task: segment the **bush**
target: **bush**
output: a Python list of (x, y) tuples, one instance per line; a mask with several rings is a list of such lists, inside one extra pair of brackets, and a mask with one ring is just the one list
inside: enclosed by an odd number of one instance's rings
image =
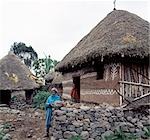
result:
[(81, 137), (79, 136), (73, 136), (68, 140), (81, 140)]
[(123, 132), (120, 128), (119, 130), (116, 130), (115, 133), (108, 136), (105, 136), (105, 140), (137, 140), (137, 138), (134, 134), (128, 133)]
[(50, 95), (50, 93), (45, 91), (38, 91), (37, 93), (33, 98), (33, 107), (36, 108), (43, 109), (43, 111), (45, 107), (45, 103), (47, 99)]
[(146, 127), (144, 129), (145, 137), (150, 138), (150, 126)]
[(3, 140), (3, 138), (6, 134), (4, 130), (6, 129), (10, 129), (11, 127), (11, 125), (7, 123), (3, 124), (3, 127), (0, 128), (0, 140)]

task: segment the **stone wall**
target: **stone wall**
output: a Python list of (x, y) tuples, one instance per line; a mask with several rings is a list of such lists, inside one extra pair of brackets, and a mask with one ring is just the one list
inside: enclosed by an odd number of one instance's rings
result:
[(116, 129), (117, 130), (120, 129), (125, 132), (129, 132), (141, 138), (141, 137), (145, 137), (144, 133), (145, 135), (144, 129), (147, 129), (148, 125), (150, 128), (150, 115), (146, 115), (137, 113), (131, 113), (125, 114), (122, 110), (121, 108), (115, 108), (111, 106), (101, 105), (103, 106), (85, 106), (81, 105), (80, 107), (63, 107), (59, 110), (55, 110), (53, 114), (53, 120), (52, 124), (51, 133), (54, 139), (63, 140), (71, 138), (73, 136), (79, 135), (81, 136), (83, 140), (100, 140), (105, 138), (103, 137), (114, 133)]

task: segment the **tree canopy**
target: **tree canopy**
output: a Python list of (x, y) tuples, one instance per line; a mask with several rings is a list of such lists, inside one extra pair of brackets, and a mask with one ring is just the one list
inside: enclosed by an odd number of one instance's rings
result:
[(33, 65), (33, 69), (37, 77), (43, 77), (51, 71), (53, 71), (55, 66), (59, 63), (57, 62), (59, 61), (51, 59), (51, 57), (49, 56), (47, 57), (46, 55), (45, 58), (41, 58), (36, 60), (37, 61), (34, 61)]
[(26, 46), (26, 44), (21, 42), (17, 43), (18, 42), (13, 42), (15, 43), (11, 46), (10, 51), (14, 53), (16, 55), (17, 55), (30, 69), (32, 64), (37, 58), (38, 60), (38, 55), (32, 47), (33, 46)]

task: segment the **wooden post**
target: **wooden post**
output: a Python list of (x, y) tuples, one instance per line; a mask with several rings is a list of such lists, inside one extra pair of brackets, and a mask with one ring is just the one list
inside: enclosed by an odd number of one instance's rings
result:
[[(122, 105), (123, 101), (123, 97), (122, 98), (123, 95), (123, 84), (121, 83), (119, 83), (120, 87), (120, 93), (122, 96), (120, 96), (120, 107)], [(121, 81), (122, 79), (122, 64), (120, 62), (119, 66), (120, 64), (119, 71), (119, 77)]]

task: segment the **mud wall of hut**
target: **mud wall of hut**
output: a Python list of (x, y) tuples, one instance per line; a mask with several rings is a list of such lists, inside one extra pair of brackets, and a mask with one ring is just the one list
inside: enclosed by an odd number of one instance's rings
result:
[[(118, 83), (120, 79), (120, 64), (111, 64), (107, 65), (104, 65), (103, 78), (101, 79), (97, 79), (97, 72), (92, 72), (84, 74), (80, 76), (80, 100), (83, 101), (98, 103), (104, 103), (104, 102), (117, 106), (120, 104), (120, 97), (117, 93), (116, 90), (120, 90), (119, 84)], [(66, 78), (63, 84), (63, 89), (64, 93), (68, 94), (69, 97), (72, 89), (73, 83), (73, 82), (71, 74), (69, 74), (65, 75)]]

